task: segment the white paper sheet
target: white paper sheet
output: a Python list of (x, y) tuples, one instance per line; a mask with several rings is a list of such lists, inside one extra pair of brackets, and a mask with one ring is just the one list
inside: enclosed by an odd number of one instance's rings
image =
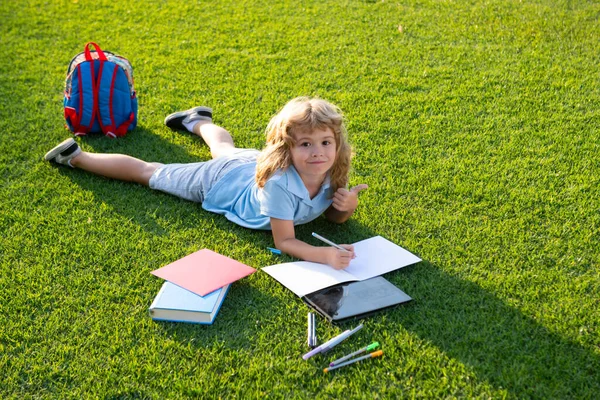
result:
[(419, 262), (421, 259), (408, 251), (380, 236), (371, 238), (353, 244), (358, 258), (351, 261), (349, 267), (344, 270), (336, 270), (327, 265), (303, 261), (273, 265), (263, 268), (264, 271), (300, 297), (318, 290), (344, 282), (364, 280)]
[(329, 266), (324, 264), (301, 261), (268, 266), (262, 269), (286, 287), (294, 292), (297, 296), (301, 297), (309, 293), (340, 283), (358, 280), (343, 270), (336, 270)]
[(353, 244), (355, 253), (357, 256), (344, 271), (350, 274), (358, 280), (365, 280), (421, 261), (421, 259), (413, 254), (392, 242), (380, 236), (376, 236)]

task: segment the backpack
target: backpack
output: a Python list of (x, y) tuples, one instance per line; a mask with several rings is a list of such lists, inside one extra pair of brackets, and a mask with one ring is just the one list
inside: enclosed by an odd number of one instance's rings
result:
[[(133, 73), (131, 64), (127, 59), (108, 51), (102, 51), (96, 43), (90, 42), (85, 45), (84, 52), (77, 54), (70, 62), (65, 83), (64, 104), (64, 112), (67, 128), (73, 132), (75, 136), (81, 136), (93, 132), (100, 132), (109, 137), (120, 137), (136, 127), (138, 104), (133, 82)], [(95, 51), (90, 51), (90, 46), (95, 47)]]

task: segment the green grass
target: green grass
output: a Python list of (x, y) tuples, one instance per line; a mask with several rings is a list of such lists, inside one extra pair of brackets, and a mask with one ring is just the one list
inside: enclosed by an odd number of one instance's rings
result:
[[(600, 4), (590, 1), (283, 1), (147, 2), (13, 0), (0, 3), (0, 307), (0, 398), (373, 398), (594, 398), (600, 391), (600, 161), (600, 107), (599, 70)], [(126, 153), (152, 161), (185, 162), (209, 159), (208, 148), (189, 135), (171, 132), (161, 124), (166, 114), (200, 104), (214, 107), (216, 122), (231, 130), (239, 147), (262, 147), (264, 126), (286, 101), (299, 95), (317, 95), (338, 104), (345, 112), (356, 155), (350, 182), (370, 184), (353, 219), (340, 227), (322, 220), (298, 228), (296, 236), (316, 245), (309, 232), (315, 230), (337, 242), (349, 243), (379, 234), (418, 254), (424, 262), (385, 276), (416, 299), (413, 303), (364, 320), (365, 328), (331, 354), (333, 359), (375, 339), (381, 342), (385, 357), (324, 375), (324, 358), (303, 361), (307, 306), (262, 271), (234, 284), (213, 327), (152, 322), (146, 310), (162, 283), (149, 272), (200, 248), (209, 248), (258, 268), (290, 259), (269, 254), (270, 234), (242, 229), (196, 205), (139, 186), (112, 181), (42, 162), (43, 153), (70, 134), (63, 128), (62, 91), (68, 62), (90, 39), (132, 61), (140, 103), (138, 129), (119, 140), (95, 136), (78, 140), (86, 151)], [(318, 321), (318, 336), (325, 340), (352, 323), (337, 327)]]

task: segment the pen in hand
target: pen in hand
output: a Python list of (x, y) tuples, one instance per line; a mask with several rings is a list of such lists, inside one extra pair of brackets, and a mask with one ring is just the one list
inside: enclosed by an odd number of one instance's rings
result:
[[(313, 231), (312, 236), (331, 246), (343, 251), (348, 252), (350, 252), (348, 250), (341, 246), (329, 240), (314, 232)], [(355, 255), (354, 253), (353, 258), (356, 258), (356, 254)]]
[(325, 238), (314, 232), (313, 231), (312, 236), (331, 246), (344, 251), (348, 251), (348, 250), (337, 244)]

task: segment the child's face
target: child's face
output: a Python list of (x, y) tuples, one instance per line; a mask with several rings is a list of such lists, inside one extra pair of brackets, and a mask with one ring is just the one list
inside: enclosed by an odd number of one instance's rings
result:
[(300, 133), (294, 135), (295, 143), (291, 150), (292, 161), (294, 166), (305, 183), (307, 182), (322, 181), (327, 173), (332, 167), (336, 157), (336, 143), (334, 134), (330, 128), (318, 129), (311, 132)]

